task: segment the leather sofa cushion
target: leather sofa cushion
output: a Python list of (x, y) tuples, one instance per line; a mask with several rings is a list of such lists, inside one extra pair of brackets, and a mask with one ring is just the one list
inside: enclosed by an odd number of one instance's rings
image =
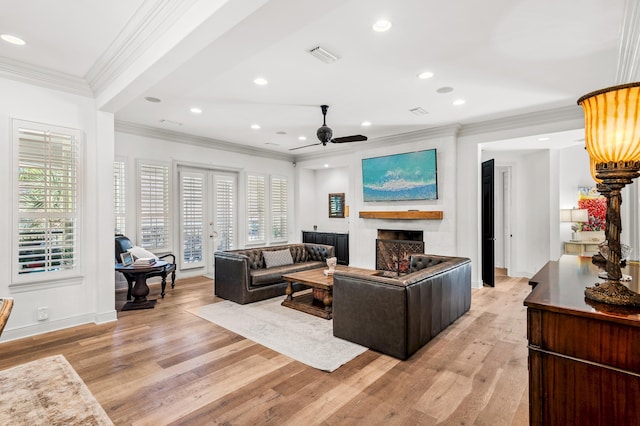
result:
[(326, 265), (324, 262), (316, 261), (307, 261), (309, 262), (295, 263), (291, 265), (280, 266), (266, 269), (266, 268), (254, 270), (250, 270), (251, 278), (251, 282), (250, 286), (257, 287), (274, 284), (275, 283), (282, 282), (282, 275), (286, 274), (310, 269), (321, 268)]

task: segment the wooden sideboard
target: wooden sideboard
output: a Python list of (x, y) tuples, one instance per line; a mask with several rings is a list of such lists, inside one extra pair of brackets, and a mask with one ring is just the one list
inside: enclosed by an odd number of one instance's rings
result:
[[(565, 255), (557, 261), (550, 261), (530, 280), (533, 290), (523, 303), (527, 306), (527, 326), (529, 361), (529, 387), (530, 425), (567, 425), (571, 424), (606, 425), (640, 425), (640, 309), (630, 309), (588, 301), (584, 297), (584, 288), (602, 280), (596, 278), (600, 269), (591, 263), (591, 258)], [(640, 268), (636, 265), (629, 265), (622, 270), (633, 277), (630, 287), (637, 292), (640, 278)]]
[(337, 263), (343, 265), (349, 265), (349, 233), (343, 233), (320, 232), (314, 231), (302, 231), (302, 243), (308, 243), (325, 244), (334, 246)]

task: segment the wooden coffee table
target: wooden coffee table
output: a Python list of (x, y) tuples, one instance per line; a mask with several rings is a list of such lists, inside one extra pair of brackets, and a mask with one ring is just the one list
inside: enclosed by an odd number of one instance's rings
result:
[[(286, 297), (281, 305), (326, 319), (332, 319), (333, 287), (333, 276), (324, 275), (324, 268), (318, 268), (284, 275), (281, 277), (287, 282)], [(313, 293), (304, 293), (294, 297), (293, 283), (296, 282), (311, 288), (323, 290), (322, 298), (320, 299), (314, 297)], [(344, 271), (350, 271), (371, 274), (376, 274), (378, 271), (352, 267), (337, 265), (335, 270)]]

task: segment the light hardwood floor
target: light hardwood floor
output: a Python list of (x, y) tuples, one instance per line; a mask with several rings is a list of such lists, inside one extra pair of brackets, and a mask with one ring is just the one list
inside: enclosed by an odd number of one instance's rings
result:
[[(333, 373), (326, 373), (306, 366), (186, 312), (187, 309), (215, 302), (212, 281), (205, 278), (181, 279), (152, 310), (118, 312), (118, 322), (102, 325), (87, 325), (0, 344), (0, 369), (55, 354), (63, 354), (74, 367), (116, 425), (205, 424), (248, 425), (260, 424), (325, 425), (428, 425), (437, 424), (460, 425), (528, 425), (526, 312), (522, 302), (530, 290), (526, 279), (512, 279), (497, 274), (496, 287), (473, 290), (471, 310), (405, 362), (369, 350)], [(124, 293), (118, 292), (117, 308), (124, 303)], [(152, 285), (151, 298), (159, 296), (159, 288)]]

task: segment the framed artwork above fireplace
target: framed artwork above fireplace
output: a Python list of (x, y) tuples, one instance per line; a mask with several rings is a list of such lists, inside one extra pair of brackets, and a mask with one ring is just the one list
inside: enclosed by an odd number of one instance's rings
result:
[(375, 201), (437, 200), (438, 196), (437, 173), (437, 154), (435, 149), (412, 152), (362, 159), (363, 197), (364, 202)]

